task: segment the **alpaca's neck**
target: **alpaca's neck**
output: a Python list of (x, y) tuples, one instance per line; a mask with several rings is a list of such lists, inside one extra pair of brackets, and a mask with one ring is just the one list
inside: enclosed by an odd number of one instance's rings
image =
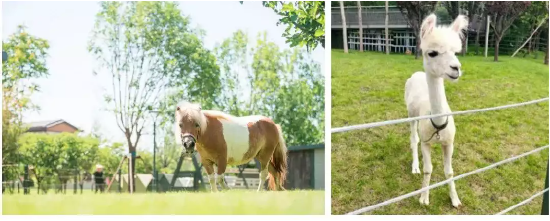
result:
[[(446, 100), (443, 78), (434, 77), (430, 74), (426, 74), (426, 79), (428, 87), (430, 103), (431, 107), (431, 114), (440, 114), (445, 112), (445, 106), (447, 106), (447, 98)], [(443, 125), (448, 117), (444, 117), (440, 117), (432, 118), (433, 122), (439, 125)]]

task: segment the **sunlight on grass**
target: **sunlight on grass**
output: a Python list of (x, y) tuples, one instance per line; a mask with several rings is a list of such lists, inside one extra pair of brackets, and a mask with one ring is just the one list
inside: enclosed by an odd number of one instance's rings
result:
[(34, 193), (30, 195), (14, 194), (4, 194), (2, 201), (3, 215), (18, 214), (48, 215), (59, 214), (95, 214), (114, 215), (123, 214), (127, 215), (162, 214), (174, 214), (178, 215), (191, 214), (250, 214), (267, 215), (271, 214), (310, 215), (324, 215), (324, 191), (284, 191), (276, 192), (268, 191), (259, 193), (252, 190), (232, 190), (216, 193), (202, 192), (198, 193), (188, 192), (156, 194), (157, 193), (129, 194), (93, 194), (73, 195), (72, 192), (65, 195), (61, 194), (54, 194), (38, 195)]
[[(409, 144), (409, 124), (399, 124), (377, 128), (332, 134), (332, 185), (332, 214), (342, 214), (420, 189), (423, 176), (411, 173), (412, 160)], [(344, 54), (341, 50), (332, 50), (332, 128), (407, 117), (404, 95), (405, 82), (414, 72), (423, 70), (421, 59), (415, 61), (414, 56), (398, 55), (386, 55), (372, 52)], [(539, 153), (476, 175), (456, 181), (456, 188), (463, 205), (460, 209), (453, 208), (448, 197), (448, 187), (444, 186), (430, 190), (430, 206), (420, 206), (417, 196), (383, 207), (367, 214), (493, 214), (520, 202), (543, 189), (548, 159), (548, 149)], [(455, 116), (455, 122), (457, 129), (453, 159), (454, 175), (465, 173), (548, 144), (548, 102), (503, 110), (467, 115)], [(493, 62), (491, 57), (459, 56), (464, 74), (457, 83), (445, 83), (448, 102), (453, 111), (475, 109), (498, 106), (548, 97), (548, 66), (543, 64), (541, 59), (500, 57), (500, 62)], [(441, 150), (437, 144), (432, 150), (433, 173), (431, 184), (445, 180)], [(540, 214), (542, 196), (530, 203), (507, 214)]]

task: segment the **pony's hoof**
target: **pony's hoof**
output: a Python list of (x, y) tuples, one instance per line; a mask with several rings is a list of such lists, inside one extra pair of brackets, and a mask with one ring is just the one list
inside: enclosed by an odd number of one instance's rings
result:
[(415, 174), (420, 174), (420, 169), (418, 167), (414, 168), (413, 166), (412, 173)]
[(422, 194), (419, 200), (420, 204), (425, 205), (429, 205), (429, 195), (423, 194)]

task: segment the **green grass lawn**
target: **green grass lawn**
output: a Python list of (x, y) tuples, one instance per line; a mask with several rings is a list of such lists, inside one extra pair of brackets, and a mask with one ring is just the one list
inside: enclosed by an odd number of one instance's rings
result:
[[(367, 206), (376, 204), (421, 188), (422, 174), (411, 174), (412, 159), (409, 140), (409, 123), (369, 129), (332, 134), (331, 176), (332, 214), (342, 214)], [(344, 54), (341, 50), (332, 50), (332, 128), (407, 117), (404, 90), (405, 82), (414, 72), (423, 70), (422, 59), (415, 60), (414, 56), (398, 55), (387, 55), (372, 52)], [(549, 151), (545, 150), (516, 161), (457, 181), (456, 188), (463, 206), (457, 209), (452, 207), (446, 185), (430, 191), (430, 206), (422, 206), (418, 201), (419, 195), (378, 209), (366, 214), (494, 214), (543, 190)], [(457, 129), (454, 146), (453, 165), (455, 176), (471, 171), (548, 144), (549, 103), (544, 103), (503, 110), (455, 116), (455, 122)], [(543, 59), (499, 57), (500, 62), (493, 62), (493, 57), (459, 56), (464, 74), (457, 83), (446, 82), (446, 93), (451, 110), (456, 111), (498, 106), (548, 97), (549, 91), (549, 67), (541, 63)], [(434, 145), (432, 151), (433, 170), (431, 184), (445, 180), (442, 151), (439, 145)], [(538, 197), (530, 203), (507, 214), (540, 214), (542, 197)], [(420, 169), (423, 165), (420, 152)]]
[(268, 191), (258, 193), (253, 190), (231, 190), (217, 193), (203, 192), (198, 193), (188, 192), (158, 194), (154, 193), (132, 194), (95, 194), (87, 193), (74, 195), (72, 192), (65, 195), (59, 194), (52, 194), (38, 195), (33, 192), (29, 195), (15, 194), (3, 194), (2, 203), (3, 215), (23, 214), (27, 215), (86, 214), (119, 215), (165, 215), (174, 214), (179, 215), (204, 214), (208, 215), (227, 214), (246, 214), (269, 215), (275, 214), (306, 215), (324, 215), (324, 191), (282, 191), (278, 192)]

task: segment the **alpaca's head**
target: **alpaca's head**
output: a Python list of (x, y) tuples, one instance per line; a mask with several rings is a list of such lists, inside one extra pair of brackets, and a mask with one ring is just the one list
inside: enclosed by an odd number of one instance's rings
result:
[(461, 52), (462, 44), (463, 30), (467, 29), (468, 23), (467, 19), (464, 15), (459, 15), (450, 26), (436, 26), (437, 18), (435, 14), (432, 14), (426, 17), (421, 26), (420, 33), (421, 41), (420, 48), (422, 52), (424, 66), (425, 72), (435, 77), (439, 77), (447, 79), (451, 81), (456, 81), (462, 74), (461, 65), (455, 53)]

